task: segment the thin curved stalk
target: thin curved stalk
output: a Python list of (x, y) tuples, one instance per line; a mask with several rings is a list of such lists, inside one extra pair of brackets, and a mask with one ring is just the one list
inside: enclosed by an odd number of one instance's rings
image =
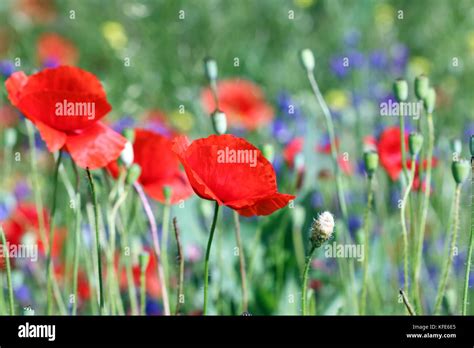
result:
[(244, 251), (241, 238), (241, 233), (239, 217), (238, 213), (235, 210), (233, 213), (234, 217), (235, 229), (235, 233), (237, 245), (239, 252), (239, 266), (241, 279), (242, 301), (242, 312), (247, 312), (248, 308), (248, 294), (247, 290), (246, 271)]
[(367, 204), (365, 212), (364, 221), (364, 248), (363, 271), (363, 277), (361, 294), (360, 305), (360, 314), (363, 315), (366, 313), (366, 304), (368, 283), (369, 263), (369, 257), (370, 223), (370, 212), (372, 207), (373, 197), (373, 187), (372, 189), (373, 181), (373, 177), (369, 175), (368, 180), (368, 189)]
[(469, 242), (468, 251), (466, 262), (466, 270), (465, 275), (463, 296), (462, 315), (467, 315), (468, 305), (469, 286), (469, 282), (471, 267), (473, 249), (474, 241), (474, 156), (471, 160), (471, 225)]
[(312, 257), (316, 248), (315, 246), (312, 246), (310, 250), (306, 259), (306, 261), (303, 275), (302, 294), (302, 310), (303, 316), (307, 316), (307, 291), (308, 275)]
[(209, 260), (212, 243), (216, 226), (219, 209), (219, 205), (217, 201), (215, 203), (214, 215), (212, 223), (209, 237), (207, 245), (205, 258), (204, 285), (204, 298), (203, 311), (203, 315), (207, 315), (208, 294), (209, 272)]
[[(0, 226), (0, 240), (5, 253), (3, 253), (5, 260), (6, 271), (7, 277), (7, 282), (9, 298), (9, 303), (10, 315), (15, 315), (14, 297), (13, 292), (12, 281), (11, 272), (10, 257), (6, 241), (6, 239), (4, 231), (1, 225)], [(4, 289), (0, 289), (2, 292), (3, 290)]]

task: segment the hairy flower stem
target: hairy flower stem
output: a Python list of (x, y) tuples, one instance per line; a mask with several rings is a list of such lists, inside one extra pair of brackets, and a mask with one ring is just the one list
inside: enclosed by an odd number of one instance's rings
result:
[(77, 315), (77, 304), (78, 278), (79, 260), (79, 256), (81, 248), (81, 205), (80, 194), (76, 192), (76, 207), (75, 230), (75, 238), (74, 249), (73, 272), (73, 286), (72, 288), (74, 299), (72, 310), (72, 315)]
[(302, 292), (302, 312), (303, 316), (307, 316), (307, 299), (308, 275), (311, 263), (312, 257), (316, 248), (317, 247), (313, 245), (310, 250), (307, 257), (306, 256), (306, 261), (303, 275)]
[(139, 185), (136, 181), (133, 185), (139, 196), (141, 202), (149, 223), (153, 241), (154, 248), (157, 264), (157, 271), (161, 286), (162, 295), (164, 311), (164, 315), (170, 315), (170, 309), (166, 278), (162, 265), (160, 245), (158, 235), (158, 231), (155, 218), (152, 210), (148, 200), (140, 184)]
[(460, 201), (461, 185), (457, 183), (455, 191), (454, 200), (453, 225), (450, 237), (451, 240), (448, 252), (442, 272), (439, 285), (435, 304), (434, 309), (434, 314), (439, 314), (441, 308), (441, 304), (445, 293), (447, 282), (454, 255), (454, 250), (456, 246), (457, 237), (457, 233), (459, 226), (459, 205)]
[(399, 291), (399, 292), (402, 297), (403, 302), (405, 305), (409, 314), (413, 316), (416, 315), (416, 314), (405, 293), (401, 288)]
[(204, 296), (203, 315), (207, 315), (208, 292), (209, 270), (209, 260), (211, 247), (216, 226), (219, 209), (219, 205), (217, 201), (216, 200), (215, 205), (214, 215), (212, 223), (209, 237), (207, 245), (205, 257), (204, 286)]
[(165, 203), (163, 211), (162, 232), (162, 236), (161, 251), (163, 263), (163, 267), (165, 275), (167, 281), (169, 280), (169, 276), (170, 270), (169, 272), (168, 251), (168, 238), (169, 234), (170, 216), (170, 212), (171, 208), (170, 199), (168, 198)]
[(235, 233), (238, 251), (239, 251), (239, 263), (241, 279), (242, 299), (242, 312), (248, 312), (248, 297), (246, 277), (246, 269), (245, 262), (244, 249), (242, 245), (241, 234), (240, 223), (238, 214), (235, 210), (233, 213), (234, 217), (235, 229)]
[(172, 221), (173, 221), (173, 229), (174, 229), (177, 246), (177, 253), (178, 251), (177, 260), (179, 265), (178, 280), (178, 284), (177, 299), (176, 306), (175, 315), (180, 315), (181, 304), (184, 303), (184, 256), (180, 236), (180, 231), (178, 225), (177, 219), (175, 216)]
[(413, 161), (409, 175), (408, 184), (403, 195), (400, 210), (400, 216), (402, 228), (403, 244), (404, 256), (404, 288), (406, 293), (410, 292), (409, 291), (409, 264), (408, 259), (409, 259), (408, 236), (408, 232), (406, 218), (406, 208), (408, 201), (409, 196), (413, 185), (416, 165), (415, 167), (416, 156)]
[(146, 267), (145, 269), (141, 269), (140, 276), (140, 311), (141, 315), (146, 315)]
[[(432, 114), (428, 112), (427, 117), (428, 135), (427, 164), (425, 182), (425, 189), (422, 204), (422, 209), (419, 228), (417, 232), (418, 238), (416, 245), (416, 250), (414, 260), (413, 284), (414, 288), (414, 297), (415, 303), (418, 313), (422, 314), (423, 312), (421, 297), (420, 280), (420, 275), (422, 259), (423, 245), (426, 224), (429, 206), (429, 202), (431, 190), (432, 166), (432, 162), (434, 143), (434, 128)], [(422, 164), (419, 168), (423, 168)]]
[(96, 246), (97, 259), (98, 269), (99, 293), (99, 306), (101, 314), (105, 314), (104, 295), (102, 273), (102, 268), (101, 249), (100, 242), (99, 219), (99, 213), (97, 200), (94, 183), (92, 176), (88, 167), (86, 170), (90, 188), (92, 198), (92, 202), (94, 210), (94, 218)]
[[(9, 305), (10, 315), (15, 315), (14, 299), (12, 283), (11, 271), (10, 258), (5, 235), (4, 231), (1, 225), (0, 226), (0, 240), (2, 244), (1, 247), (3, 247), (3, 256), (5, 260), (5, 264), (7, 277), (7, 282), (9, 298)], [(1, 288), (0, 291), (3, 291), (3, 288)]]
[(363, 315), (366, 313), (366, 303), (368, 283), (369, 259), (369, 251), (370, 229), (370, 212), (372, 207), (373, 201), (373, 177), (369, 174), (368, 181), (368, 189), (367, 204), (365, 212), (364, 221), (364, 248), (363, 271), (363, 278), (361, 294), (360, 305), (360, 314)]
[(469, 242), (468, 251), (466, 262), (466, 268), (464, 286), (463, 296), (462, 315), (467, 315), (468, 305), (469, 286), (469, 282), (471, 267), (473, 249), (474, 241), (474, 156), (471, 159), (471, 225)]
[[(49, 226), (49, 233), (46, 254), (46, 269), (47, 291), (47, 314), (51, 316), (53, 307), (52, 298), (51, 294), (57, 293), (57, 291), (55, 292), (53, 287), (57, 287), (56, 279), (54, 273), (54, 269), (52, 261), (52, 251), (55, 231), (54, 226), (54, 216), (56, 211), (57, 201), (57, 194), (58, 184), (59, 170), (61, 163), (62, 156), (62, 152), (60, 149), (56, 162), (53, 181), (53, 191), (52, 204), (50, 213)], [(63, 301), (58, 299), (58, 297), (56, 294), (56, 300), (58, 300), (58, 304)], [(39, 215), (43, 215), (42, 211)]]
[[(336, 139), (334, 127), (330, 110), (325, 101), (320, 91), (319, 87), (312, 71), (308, 71), (307, 76), (313, 93), (323, 112), (327, 129), (329, 135), (331, 154), (336, 180), (336, 187), (339, 204), (343, 219), (348, 233), (348, 215), (341, 174), (338, 162), (338, 152), (336, 144)], [(354, 304), (357, 310), (358, 306), (359, 308), (356, 290), (356, 285), (353, 260), (348, 260), (348, 271), (351, 284)], [(349, 238), (347, 234), (345, 238)]]

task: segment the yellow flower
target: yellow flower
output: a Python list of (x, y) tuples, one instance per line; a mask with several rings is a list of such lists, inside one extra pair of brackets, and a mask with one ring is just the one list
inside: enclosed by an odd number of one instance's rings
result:
[(126, 45), (128, 40), (125, 31), (123, 27), (120, 23), (113, 21), (108, 21), (102, 24), (102, 33), (104, 37), (108, 42), (113, 49), (119, 50), (123, 49)]
[(392, 27), (394, 20), (395, 14), (395, 10), (391, 5), (387, 4), (377, 4), (375, 8), (374, 18), (376, 27), (385, 31), (388, 31)]
[(325, 98), (330, 108), (336, 111), (339, 111), (343, 109), (348, 106), (349, 102), (349, 99), (346, 92), (342, 90), (338, 89), (332, 89), (334, 90), (330, 90), (326, 93)]
[(474, 31), (471, 31), (467, 33), (466, 41), (467, 43), (468, 49), (471, 55), (474, 55)]
[(422, 74), (429, 75), (431, 67), (431, 63), (430, 62), (427, 58), (419, 56), (414, 56), (416, 57), (411, 58), (409, 62), (408, 67), (409, 71), (415, 76), (421, 75)]
[(316, 0), (294, 0), (295, 5), (301, 8), (308, 8), (312, 6), (316, 3)]
[(186, 111), (182, 112), (181, 112), (177, 110), (171, 113), (169, 118), (171, 125), (175, 128), (180, 132), (185, 133), (189, 132), (193, 127), (194, 125), (194, 116), (190, 113)]

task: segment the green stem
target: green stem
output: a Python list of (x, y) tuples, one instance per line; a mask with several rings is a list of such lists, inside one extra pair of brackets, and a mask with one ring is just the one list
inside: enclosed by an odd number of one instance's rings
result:
[(460, 199), (461, 185), (457, 184), (455, 191), (454, 202), (454, 208), (453, 227), (451, 233), (451, 240), (449, 249), (445, 264), (442, 272), (434, 309), (434, 314), (439, 314), (446, 287), (449, 274), (453, 259), (455, 246), (456, 246), (457, 235), (457, 231), (459, 226), (459, 203)]
[[(54, 217), (56, 209), (57, 203), (57, 193), (58, 185), (59, 169), (61, 162), (62, 156), (62, 152), (60, 149), (56, 163), (54, 174), (53, 183), (53, 190), (52, 205), (50, 213), (49, 230), (49, 237), (47, 245), (47, 255), (46, 259), (47, 275), (47, 314), (50, 315), (52, 314), (52, 301), (51, 294), (53, 291), (53, 286), (52, 282), (55, 281), (54, 270), (52, 260), (52, 251), (54, 239), (55, 230), (54, 229)], [(40, 215), (44, 214), (41, 211)]]
[(74, 297), (74, 301), (72, 309), (72, 315), (77, 315), (77, 304), (78, 300), (77, 296), (78, 284), (78, 279), (79, 259), (81, 239), (81, 205), (80, 194), (76, 192), (76, 206), (75, 239), (74, 253), (73, 270), (73, 289), (72, 289)]
[(140, 282), (141, 291), (140, 292), (140, 305), (141, 313), (142, 315), (146, 315), (146, 267), (145, 269), (141, 269)]
[(214, 215), (212, 223), (209, 237), (206, 250), (205, 261), (205, 269), (204, 274), (205, 272), (204, 285), (204, 296), (203, 315), (207, 314), (208, 292), (209, 270), (209, 262), (210, 252), (214, 235), (219, 209), (219, 205), (217, 201), (216, 200), (215, 205)]
[(406, 207), (413, 183), (414, 179), (416, 164), (415, 166), (416, 157), (414, 157), (412, 163), (409, 177), (409, 181), (404, 193), (401, 204), (400, 214), (402, 229), (403, 240), (404, 258), (404, 287), (407, 294), (409, 291), (409, 274), (408, 276), (409, 267), (408, 256), (409, 258), (408, 243), (408, 232), (406, 220)]
[(420, 223), (418, 231), (418, 240), (416, 244), (417, 249), (415, 254), (414, 265), (414, 275), (413, 284), (415, 289), (414, 296), (418, 309), (418, 314), (423, 312), (421, 297), (420, 280), (421, 263), (422, 257), (424, 236), (428, 212), (431, 187), (432, 161), (434, 142), (434, 128), (432, 114), (427, 114), (428, 134), (427, 166), (425, 184), (425, 190), (422, 203), (422, 209)]
[[(0, 234), (2, 245), (4, 252), (3, 254), (5, 259), (6, 272), (7, 276), (7, 280), (9, 299), (9, 303), (10, 315), (15, 315), (14, 299), (12, 283), (11, 272), (10, 258), (5, 235), (4, 231), (1, 225), (0, 226)], [(3, 291), (3, 289), (0, 290)]]
[(464, 286), (463, 296), (463, 300), (462, 315), (467, 315), (468, 306), (469, 284), (470, 273), (472, 258), (473, 249), (474, 241), (474, 156), (471, 159), (471, 226), (469, 242), (467, 259), (466, 260), (466, 268)]
[(306, 306), (307, 298), (307, 290), (308, 276), (309, 270), (311, 263), (312, 257), (316, 248), (315, 246), (312, 246), (310, 250), (306, 259), (306, 261), (303, 275), (302, 292), (302, 310), (303, 316), (307, 316), (307, 304)]
[(92, 198), (92, 202), (94, 210), (94, 223), (95, 227), (96, 249), (98, 269), (99, 293), (99, 306), (101, 314), (105, 314), (104, 311), (105, 307), (104, 306), (104, 295), (103, 288), (102, 269), (101, 248), (100, 243), (99, 220), (99, 213), (97, 199), (93, 179), (89, 169), (88, 167), (86, 170), (90, 188)]
[(248, 297), (246, 277), (246, 271), (244, 251), (241, 238), (241, 232), (238, 212), (234, 211), (235, 233), (236, 240), (239, 253), (239, 265), (241, 278), (242, 300), (242, 312), (248, 312)]
[(163, 214), (162, 237), (162, 242), (161, 247), (162, 251), (163, 267), (166, 279), (169, 280), (169, 274), (168, 251), (168, 237), (169, 233), (170, 215), (171, 206), (170, 203), (170, 199), (167, 199), (164, 206)]
[(180, 237), (180, 232), (178, 226), (177, 219), (175, 216), (173, 219), (173, 224), (177, 245), (177, 249), (178, 253), (177, 260), (179, 264), (178, 286), (177, 299), (175, 315), (179, 315), (182, 302), (184, 303), (184, 257)]
[(360, 314), (363, 315), (366, 313), (366, 303), (368, 283), (369, 263), (369, 255), (370, 225), (370, 212), (372, 207), (373, 195), (373, 191), (372, 187), (373, 183), (373, 177), (369, 174), (368, 181), (368, 189), (367, 204), (365, 212), (364, 221), (364, 248), (363, 271), (363, 278), (361, 294), (360, 307)]

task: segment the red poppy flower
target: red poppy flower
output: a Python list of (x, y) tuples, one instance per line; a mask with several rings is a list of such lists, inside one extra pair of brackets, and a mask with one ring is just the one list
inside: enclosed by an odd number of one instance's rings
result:
[(42, 35), (39, 39), (37, 43), (37, 53), (38, 59), (41, 65), (54, 63), (54, 65), (76, 65), (78, 58), (78, 54), (77, 50), (73, 44), (68, 40), (57, 34), (53, 33), (47, 33)]
[[(383, 131), (378, 142), (377, 147), (381, 165), (387, 172), (392, 180), (397, 180), (403, 168), (402, 163), (401, 145), (400, 136), (400, 129), (397, 127), (389, 127)], [(405, 134), (405, 142), (406, 148), (408, 151), (408, 134)]]
[[(328, 135), (325, 135), (324, 139), (316, 146), (316, 151), (323, 154), (331, 154), (331, 143)], [(339, 147), (339, 139), (336, 138), (335, 141), (335, 146), (337, 150)]]
[(296, 196), (278, 193), (275, 173), (273, 167), (257, 148), (245, 140), (231, 135), (212, 135), (207, 138), (195, 140), (191, 144), (185, 136), (176, 138), (173, 148), (183, 165), (189, 180), (194, 190), (201, 198), (216, 201), (220, 205), (225, 205), (235, 210), (242, 216), (268, 215), (288, 204)]
[(297, 137), (290, 141), (285, 147), (283, 151), (283, 157), (287, 165), (291, 168), (293, 168), (296, 155), (297, 155), (302, 152), (304, 145), (304, 138), (300, 137)]
[(76, 67), (62, 66), (56, 68), (46, 69), (29, 77), (22, 72), (15, 72), (5, 83), (11, 103), (36, 125), (42, 138), (51, 152), (57, 151), (63, 148), (68, 151), (77, 165), (83, 168), (95, 169), (104, 167), (113, 160), (117, 159), (127, 140), (100, 121), (111, 109), (99, 80), (92, 74)]
[[(136, 129), (133, 147), (134, 153), (134, 163), (139, 164), (142, 170), (138, 180), (148, 195), (162, 203), (166, 202), (163, 192), (165, 186), (171, 187), (171, 196), (170, 203), (174, 204), (186, 199), (193, 193), (192, 189), (186, 176), (180, 168), (179, 159), (172, 150), (172, 141), (165, 136), (143, 129)], [(119, 168), (115, 161), (107, 166), (113, 177), (117, 177)], [(159, 161), (153, 160), (158, 153), (159, 155)]]
[[(79, 268), (78, 272), (77, 283), (77, 294), (80, 301), (88, 301), (91, 297), (91, 291), (90, 284), (88, 280), (87, 276), (83, 270)], [(54, 270), (57, 281), (62, 285), (67, 281), (72, 284), (73, 273), (66, 274), (66, 268), (64, 263), (59, 263), (54, 265)]]
[[(426, 189), (425, 181), (421, 181), (420, 178), (419, 174), (420, 168), (420, 162), (416, 160), (415, 175), (413, 185), (413, 189), (416, 190), (420, 190), (424, 192)], [(432, 168), (436, 167), (438, 163), (438, 159), (434, 156), (432, 159)], [(411, 159), (407, 160), (407, 168), (411, 170), (412, 163)], [(427, 164), (428, 164), (427, 160), (423, 160), (423, 170), (427, 170)]]
[(52, 22), (56, 18), (57, 14), (56, 8), (54, 0), (21, 0), (17, 2), (17, 9), (27, 16), (33, 21), (39, 23), (43, 23), (43, 24)]
[[(27, 203), (20, 203), (15, 209), (7, 221), (3, 222), (3, 226), (7, 241), (11, 245), (20, 245), (26, 233), (32, 232), (38, 246), (39, 253), (45, 254), (46, 250), (40, 237), (39, 224), (39, 218), (35, 204)], [(67, 233), (65, 229), (56, 229), (55, 232), (52, 251), (51, 253), (52, 257), (56, 257), (60, 255), (65, 239)], [(48, 213), (45, 209), (43, 212), (43, 217), (46, 231), (49, 231), (49, 224)], [(48, 234), (45, 235), (48, 242)]]
[[(272, 107), (265, 101), (263, 93), (259, 87), (253, 83), (249, 81), (238, 79), (224, 80), (218, 83), (218, 92), (219, 106), (220, 110), (227, 114), (229, 125), (241, 126), (249, 130), (253, 130), (261, 126), (268, 124), (272, 119), (274, 115)], [(208, 88), (202, 92), (202, 100), (204, 107), (209, 114), (213, 112), (216, 108), (215, 102), (211, 90)]]
[(338, 156), (337, 161), (340, 168), (343, 173), (347, 175), (352, 175), (354, 171), (354, 168), (352, 164), (348, 158), (347, 158), (342, 154)]

